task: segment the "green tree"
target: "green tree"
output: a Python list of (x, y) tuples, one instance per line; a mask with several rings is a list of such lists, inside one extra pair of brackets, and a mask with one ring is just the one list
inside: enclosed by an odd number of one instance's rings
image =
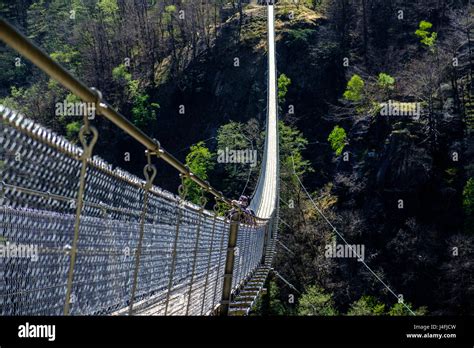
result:
[(277, 284), (273, 279), (271, 282), (270, 280), (269, 291), (269, 314), (274, 316), (279, 315), (285, 315), (286, 311), (284, 306), (280, 299), (280, 292), (279, 288)]
[(385, 310), (385, 305), (377, 300), (375, 297), (369, 296), (362, 296), (359, 300), (352, 303), (347, 314), (347, 315), (354, 316), (360, 315), (361, 316), (366, 316), (383, 315)]
[(126, 87), (128, 95), (132, 98), (138, 94), (139, 80), (132, 80), (132, 75), (124, 64), (120, 64), (112, 70), (112, 76), (115, 81), (120, 84)]
[(336, 125), (331, 132), (328, 137), (328, 141), (330, 142), (331, 147), (335, 152), (335, 153), (338, 157), (342, 152), (346, 144), (347, 134), (346, 136), (346, 131), (341, 127), (337, 125)]
[[(87, 11), (87, 7), (84, 5), (83, 0), (72, 0), (71, 7), (74, 12), (74, 15), (76, 19), (81, 19), (85, 18), (88, 14)], [(69, 10), (69, 15), (71, 15), (71, 13)]]
[(267, 316), (277, 316), (288, 315), (287, 310), (284, 305), (280, 299), (280, 291), (278, 285), (274, 279), (269, 279), (267, 283), (267, 293), (263, 295), (258, 297), (252, 309), (252, 315)]
[[(185, 162), (193, 174), (199, 177), (204, 180), (208, 180), (208, 172), (212, 169), (214, 164), (213, 159), (213, 155), (202, 140), (196, 144), (190, 147), (190, 151), (186, 157)], [(202, 193), (202, 188), (195, 183), (190, 179), (185, 178), (184, 183), (187, 193), (187, 199), (196, 204), (201, 204), (200, 200)]]
[(348, 81), (346, 90), (343, 95), (346, 100), (353, 102), (360, 102), (363, 98), (363, 96), (365, 84), (364, 80), (358, 75), (354, 74), (349, 81)]
[(69, 18), (71, 9), (77, 10), (77, 6), (70, 1), (58, 0), (38, 1), (32, 1), (27, 11), (28, 36), (43, 48), (47, 52), (63, 51), (68, 42), (72, 42), (71, 38), (74, 37), (74, 33), (75, 23), (71, 23)]
[(437, 36), (437, 32), (432, 32), (430, 31), (433, 25), (430, 22), (422, 20), (419, 24), (419, 29), (415, 30), (415, 35), (419, 37), (422, 44), (431, 49), (433, 49), (436, 43)]
[(301, 178), (303, 178), (305, 174), (313, 172), (313, 169), (310, 162), (303, 157), (303, 152), (306, 148), (308, 141), (296, 127), (287, 125), (282, 121), (279, 122), (280, 156), (280, 177), (283, 183), (280, 194), (281, 198), (284, 202), (293, 201), (299, 201), (297, 194), (299, 186), (299, 182), (294, 174), (295, 173)]
[(378, 76), (377, 85), (385, 91), (393, 90), (394, 89), (395, 79), (391, 76), (388, 74), (384, 73), (380, 73)]
[(135, 125), (140, 128), (145, 128), (151, 121), (155, 121), (157, 117), (156, 113), (160, 106), (158, 103), (149, 103), (149, 94), (137, 94), (134, 99), (132, 111), (132, 120)]
[[(299, 185), (296, 178), (293, 174), (294, 169), (300, 177), (313, 171), (311, 163), (303, 158), (303, 153), (306, 148), (308, 141), (296, 127), (287, 125), (281, 120), (279, 123), (280, 177), (287, 184), (282, 186), (282, 198), (286, 201), (294, 196), (296, 189)], [(257, 121), (251, 120), (245, 124), (232, 121), (220, 127), (217, 134), (217, 158), (219, 162), (219, 154), (227, 148), (232, 149), (249, 149), (260, 150), (257, 152), (261, 155), (265, 137), (265, 132), (260, 132)], [(218, 168), (224, 168), (223, 189), (224, 194), (229, 197), (238, 196), (246, 185), (251, 191), (255, 186), (257, 182), (259, 170), (259, 163), (254, 167), (249, 168), (248, 164), (230, 163), (223, 164), (219, 163)], [(294, 187), (295, 189), (286, 190), (289, 187)]]
[(165, 9), (162, 14), (163, 22), (167, 24), (168, 25), (171, 23), (173, 16), (175, 13), (177, 9), (176, 10), (176, 6), (172, 5), (169, 5), (165, 7)]
[(160, 107), (159, 103), (149, 102), (149, 95), (143, 92), (140, 92), (139, 81), (132, 79), (132, 74), (127, 69), (124, 64), (121, 64), (114, 68), (112, 72), (113, 79), (118, 83), (123, 85), (126, 87), (128, 95), (132, 102), (132, 121), (138, 128), (144, 128), (149, 125), (152, 121), (156, 121), (157, 115), (157, 111)]
[(73, 141), (77, 140), (78, 135), (81, 128), (82, 123), (79, 121), (73, 121), (75, 122), (68, 123), (66, 126), (66, 136), (69, 140)]
[(334, 306), (334, 301), (331, 294), (326, 293), (323, 289), (317, 286), (310, 286), (307, 290), (301, 297), (299, 301), (298, 308), (298, 315), (308, 316), (308, 315), (331, 316), (338, 315), (337, 311)]
[(37, 2), (33, 2), (28, 9), (28, 14), (27, 18), (28, 24), (29, 37), (37, 42), (41, 42), (43, 38), (47, 35), (48, 31), (48, 9), (46, 5), (44, 0), (40, 0)]
[(0, 99), (0, 103), (8, 108), (13, 109), (11, 110), (21, 111), (21, 100), (23, 93), (23, 88), (17, 88), (13, 85), (10, 90), (10, 95)]
[(79, 55), (79, 51), (73, 49), (69, 46), (68, 45), (64, 45), (60, 51), (56, 51), (50, 54), (51, 58), (59, 63), (64, 66), (68, 67), (69, 70), (74, 72), (75, 68), (77, 67), (77, 63), (76, 62)]
[(410, 303), (406, 303), (406, 306), (405, 305), (401, 303), (395, 303), (390, 309), (388, 313), (391, 316), (408, 316), (413, 314), (405, 307), (407, 306), (409, 308), (416, 314), (414, 315), (426, 315), (427, 313), (427, 308), (423, 306), (424, 307), (420, 307), (417, 309), (413, 309), (412, 305)]
[(279, 104), (283, 104), (285, 102), (285, 98), (288, 91), (288, 88), (291, 84), (291, 79), (284, 74), (281, 74), (278, 79), (278, 98)]
[(297, 175), (301, 176), (308, 172), (312, 172), (311, 164), (309, 160), (304, 160), (302, 153), (306, 148), (308, 141), (297, 127), (286, 125), (282, 120), (279, 123), (280, 155), (280, 160), (282, 169), (288, 169), (293, 175), (293, 168)]
[(289, 49), (296, 51), (303, 51), (307, 50), (307, 47), (311, 45), (311, 39), (314, 33), (314, 29), (302, 28), (298, 28), (296, 29), (290, 29), (287, 31), (288, 39), (285, 43)]
[(259, 143), (263, 143), (261, 139), (261, 133), (258, 124), (255, 120), (251, 120), (246, 123), (236, 122), (232, 121), (220, 127), (217, 133), (217, 160), (219, 169), (224, 173), (223, 184), (223, 191), (226, 196), (233, 197), (240, 195), (246, 185), (250, 188), (255, 185), (259, 170), (258, 156), (255, 156), (255, 163), (226, 163), (224, 154), (228, 150), (240, 150), (257, 151)]
[(118, 12), (119, 8), (118, 7), (117, 0), (99, 0), (97, 4), (97, 6), (100, 11), (103, 15), (106, 23), (108, 24), (112, 24), (117, 17)]

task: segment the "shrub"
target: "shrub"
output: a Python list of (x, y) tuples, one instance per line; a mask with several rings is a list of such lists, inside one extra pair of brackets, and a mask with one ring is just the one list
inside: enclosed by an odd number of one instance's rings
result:
[(347, 86), (346, 90), (343, 95), (346, 100), (354, 102), (359, 102), (362, 100), (365, 83), (363, 79), (358, 75), (354, 74), (347, 84)]
[(337, 124), (328, 136), (328, 141), (329, 141), (332, 148), (335, 152), (335, 153), (338, 157), (342, 152), (346, 144), (347, 135), (344, 129), (345, 128), (339, 127)]

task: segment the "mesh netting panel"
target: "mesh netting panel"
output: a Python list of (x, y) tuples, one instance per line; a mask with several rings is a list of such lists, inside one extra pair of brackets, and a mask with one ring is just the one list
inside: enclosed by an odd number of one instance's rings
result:
[[(94, 157), (88, 164), (85, 180), (84, 204), (80, 221), (78, 244), (70, 302), (70, 313), (74, 315), (123, 314), (128, 312), (136, 268), (142, 211), (146, 210), (134, 303), (134, 314), (181, 315), (208, 315), (221, 301), (229, 227), (229, 222), (154, 186), (150, 191), (146, 208), (144, 204), (144, 181), (117, 168), (113, 169), (100, 158)], [(0, 315), (62, 315), (64, 307), (71, 248), (73, 243), (76, 206), (80, 177), (82, 149), (18, 114), (0, 105), (1, 126), (0, 147), (0, 169), (2, 184), (0, 214)], [(235, 262), (233, 288), (238, 287), (259, 264), (262, 256), (265, 227), (240, 226), (238, 238), (238, 255)]]
[(265, 226), (256, 227), (245, 225), (241, 225), (239, 228), (235, 257), (235, 261), (233, 275), (233, 288), (243, 285), (248, 279), (248, 277), (258, 264), (263, 254), (265, 231)]

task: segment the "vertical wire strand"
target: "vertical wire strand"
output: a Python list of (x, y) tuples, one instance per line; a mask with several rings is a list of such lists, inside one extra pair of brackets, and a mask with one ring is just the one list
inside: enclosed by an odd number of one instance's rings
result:
[(188, 299), (186, 309), (186, 316), (189, 315), (189, 311), (191, 303), (191, 299), (193, 288), (193, 283), (195, 278), (195, 274), (197, 258), (198, 251), (199, 247), (199, 243), (201, 231), (201, 226), (205, 217), (203, 216), (206, 203), (206, 200), (203, 194), (201, 197), (201, 207), (199, 211), (199, 219), (198, 223), (195, 243), (194, 248), (193, 262), (191, 279), (188, 294)]
[[(144, 169), (144, 174), (146, 181), (144, 187), (143, 208), (140, 219), (139, 233), (139, 237), (137, 249), (135, 257), (135, 266), (133, 278), (133, 282), (130, 301), (129, 310), (129, 316), (133, 315), (133, 308), (136, 290), (137, 289), (138, 277), (142, 248), (144, 234), (144, 230), (147, 211), (148, 200), (149, 192), (152, 186), (153, 181), (156, 176), (157, 171), (155, 166), (151, 164), (150, 154), (147, 152), (148, 163)], [(151, 177), (149, 173), (149, 172), (151, 172)]]
[(214, 240), (215, 233), (215, 229), (217, 217), (217, 213), (215, 213), (213, 217), (213, 220), (211, 234), (211, 240), (208, 254), (207, 267), (206, 275), (205, 280), (204, 287), (204, 291), (200, 314), (200, 315), (204, 315), (204, 310), (209, 277), (212, 255)]
[[(80, 175), (79, 186), (76, 204), (76, 211), (74, 229), (74, 234), (72, 246), (70, 252), (70, 262), (66, 290), (64, 309), (64, 315), (69, 315), (70, 311), (70, 301), (71, 297), (75, 263), (76, 261), (77, 249), (79, 237), (79, 232), (81, 216), (84, 201), (85, 183), (88, 161), (91, 156), (93, 148), (98, 138), (98, 132), (96, 128), (88, 125), (81, 128), (79, 135), (80, 140), (84, 147), (80, 162), (82, 162)], [(85, 134), (86, 134), (92, 133), (93, 137), (88, 145), (85, 138)]]

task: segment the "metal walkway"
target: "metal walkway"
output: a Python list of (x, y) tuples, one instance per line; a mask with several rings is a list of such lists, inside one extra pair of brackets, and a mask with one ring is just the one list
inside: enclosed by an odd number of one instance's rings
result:
[(264, 286), (265, 281), (270, 271), (273, 258), (275, 251), (275, 242), (277, 239), (277, 229), (279, 197), (279, 158), (278, 121), (277, 82), (274, 15), (274, 5), (268, 5), (267, 21), (268, 29), (268, 74), (266, 136), (264, 155), (256, 191), (250, 205), (259, 217), (266, 218), (271, 221), (268, 225), (265, 257), (263, 265), (259, 267), (251, 277), (249, 282), (236, 294), (234, 302), (231, 304), (230, 315), (247, 315), (251, 309)]
[(274, 5), (267, 6), (268, 12), (268, 73), (266, 134), (264, 155), (261, 168), (261, 171), (255, 194), (249, 206), (256, 212), (256, 215), (262, 218), (271, 218), (275, 213), (277, 207), (278, 197), (279, 163), (278, 137), (277, 94), (277, 88), (275, 43), (274, 20)]

